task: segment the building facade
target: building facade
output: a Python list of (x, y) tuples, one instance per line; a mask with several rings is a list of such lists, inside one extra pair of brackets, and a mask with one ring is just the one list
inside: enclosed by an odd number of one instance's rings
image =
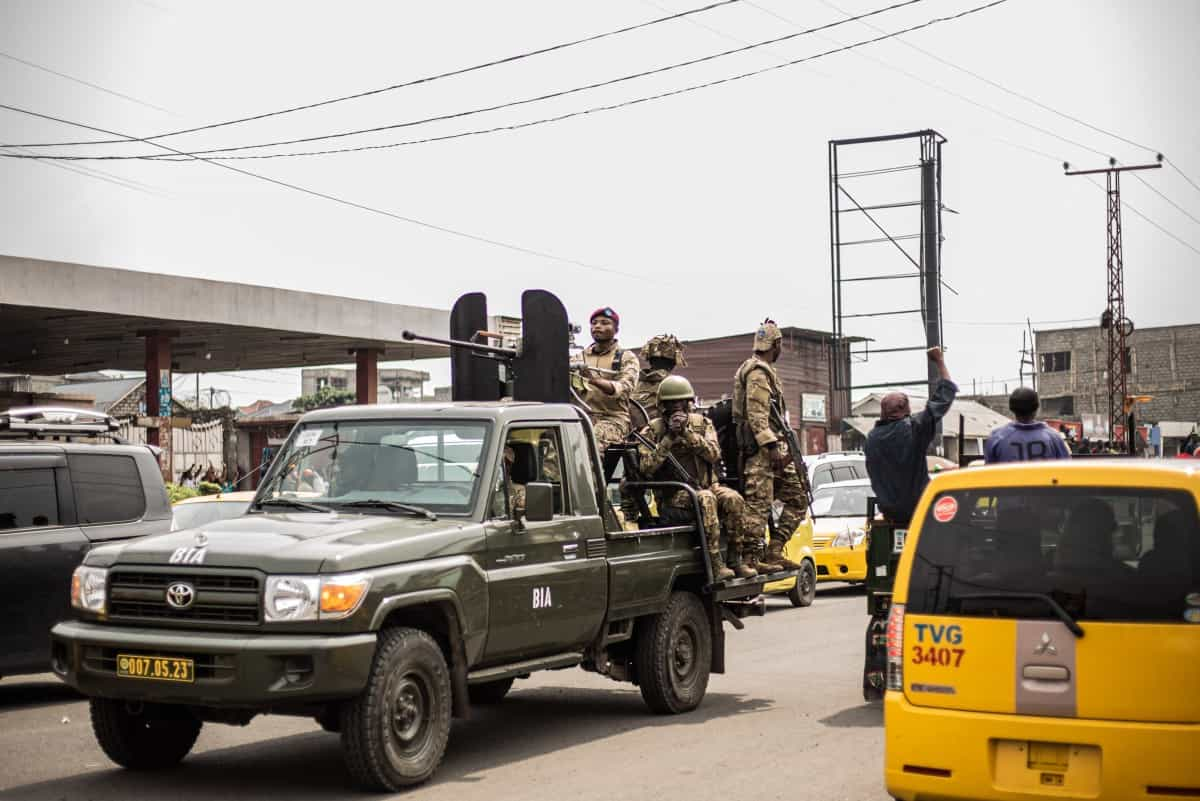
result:
[[(836, 358), (832, 333), (794, 327), (783, 327), (783, 351), (776, 366), (782, 381), (791, 422), (805, 453), (820, 453), (841, 448), (841, 420), (850, 413), (849, 390), (834, 391), (832, 384), (832, 359)], [(754, 332), (683, 342), (687, 366), (676, 371), (690, 380), (701, 403), (710, 404), (732, 395), (734, 377), (740, 365), (752, 354)], [(845, 374), (849, 376), (849, 356), (843, 354)]]
[[(1136, 413), (1139, 422), (1175, 421), (1193, 423), (1200, 421), (1200, 324), (1136, 329), (1127, 340), (1128, 394), (1152, 396), (1152, 400), (1138, 405)], [(1095, 416), (1107, 417), (1107, 332), (1097, 327), (1035, 331), (1038, 389), (1042, 402), (1041, 414), (1068, 419)]]
[[(424, 396), (424, 385), (430, 378), (429, 372), (398, 368), (378, 369), (379, 402), (401, 402), (422, 400)], [(323, 388), (328, 387), (339, 390), (353, 390), (356, 385), (356, 370), (352, 368), (304, 368), (301, 373), (301, 395), (311, 395)]]

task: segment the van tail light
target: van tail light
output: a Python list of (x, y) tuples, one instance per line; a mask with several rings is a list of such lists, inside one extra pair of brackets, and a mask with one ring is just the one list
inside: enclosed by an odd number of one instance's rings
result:
[(903, 639), (905, 608), (905, 604), (893, 604), (890, 608), (887, 625), (887, 669), (886, 690), (903, 690)]

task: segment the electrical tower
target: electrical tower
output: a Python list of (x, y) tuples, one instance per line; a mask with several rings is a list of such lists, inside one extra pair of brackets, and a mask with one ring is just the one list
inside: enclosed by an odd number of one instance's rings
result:
[(1120, 188), (1120, 173), (1125, 172), (1161, 168), (1163, 156), (1159, 153), (1157, 163), (1151, 164), (1117, 167), (1115, 158), (1110, 158), (1108, 168), (1071, 171), (1069, 163), (1063, 163), (1065, 174), (1069, 176), (1105, 173), (1106, 179), (1107, 213), (1107, 306), (1101, 317), (1101, 328), (1106, 330), (1107, 346), (1108, 436), (1114, 438), (1117, 423), (1124, 421), (1124, 407), (1127, 395), (1127, 378), (1129, 363), (1127, 339), (1133, 332), (1133, 322), (1125, 315)]

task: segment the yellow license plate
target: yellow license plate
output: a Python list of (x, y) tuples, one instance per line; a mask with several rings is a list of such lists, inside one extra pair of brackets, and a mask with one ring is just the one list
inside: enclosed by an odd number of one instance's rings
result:
[(189, 658), (120, 654), (117, 658), (117, 675), (121, 677), (189, 683), (195, 680), (194, 660)]

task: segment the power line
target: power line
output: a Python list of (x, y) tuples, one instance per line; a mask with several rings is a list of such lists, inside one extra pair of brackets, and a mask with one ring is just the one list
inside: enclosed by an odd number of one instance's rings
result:
[(1134, 177), (1161, 198), (1175, 208), (1194, 222), (1200, 224), (1200, 219), (1195, 216), (1167, 196), (1139, 175), (1134, 174)]
[[(741, 1), (737, 0), (721, 0), (705, 6), (667, 15), (659, 18), (578, 39), (508, 56), (468, 67), (456, 69), (370, 90), (241, 118), (158, 134), (133, 140), (148, 143), (154, 140), (244, 123), (362, 98), (469, 73), (572, 47), (705, 12)], [(119, 139), (53, 143), (42, 143), (22, 145), (28, 147), (47, 147), (107, 144), (124, 144), (131, 140)]]
[[(1132, 140), (1055, 108), (1027, 95), (1012, 89), (969, 69), (941, 57), (906, 40), (900, 40), (901, 44), (942, 64), (970, 76), (1010, 95), (1016, 97), (1063, 118), (1135, 147), (1157, 154), (1157, 149)], [(849, 17), (849, 13), (843, 10), (828, 0), (819, 0), (823, 5)], [(864, 23), (868, 27), (878, 30), (872, 25)]]
[[(1145, 221), (1160, 231), (1194, 252), (1200, 255), (1200, 249), (1176, 235), (1153, 220), (1123, 199), (1121, 199), (1121, 205), (1128, 209)], [(1102, 191), (1108, 191), (1091, 176), (1084, 176), (1095, 186)]]
[(137, 104), (158, 111), (174, 116), (178, 116), (172, 111), (137, 98), (76, 77), (15, 56), (4, 52), (0, 52), (0, 57), (55, 76), (96, 90)]
[[(480, 236), (359, 203), (230, 165), (194, 156), (191, 158), (243, 175), (299, 192), (328, 200), (346, 206), (455, 236), (550, 260), (574, 265), (597, 271), (621, 275), (643, 281), (648, 280), (644, 277), (528, 248), (503, 241)], [(0, 108), (19, 113), (85, 129), (112, 136), (123, 136), (124, 134), (85, 124), (1, 103)], [(161, 143), (151, 143), (156, 147), (182, 155), (189, 155)], [(7, 157), (28, 158), (9, 154), (0, 154)]]
[[(55, 161), (40, 159), (39, 163), (112, 184), (119, 187), (166, 199), (170, 197), (155, 187), (108, 173), (99, 169), (67, 164)], [(5, 151), (0, 151), (0, 156), (9, 155)], [(29, 150), (23, 152), (32, 156)]]
[[(1072, 139), (1060, 135), (1050, 130), (1012, 115), (932, 82), (868, 53), (860, 53), (861, 56), (877, 63), (885, 68), (896, 72), (936, 90), (1007, 120), (1106, 158), (1109, 154)], [(747, 0), (749, 5), (790, 25), (798, 24), (772, 10)], [(833, 6), (829, 6), (840, 13), (848, 13)], [(864, 23), (873, 30), (880, 31), (877, 27)], [(908, 32), (903, 31), (896, 35)]]
[[(922, 2), (927, 0), (901, 0), (895, 3), (849, 18), (715, 53), (576, 87), (472, 109), (386, 125), (264, 143), (190, 151), (186, 155), (210, 156), (225, 153), (324, 141), (413, 127), (434, 122), (442, 122), (564, 97), (579, 93), (664, 73), (794, 39), (851, 22)], [(138, 159), (157, 160), (163, 158), (160, 154), (134, 154), (91, 157), (85, 160), (125, 160)]]
[(1164, 158), (1165, 161), (1194, 188), (1198, 191), (1200, 191), (1200, 185), (1188, 175), (1170, 159)]
[[(530, 121), (400, 142), (344, 148), (276, 154), (203, 158), (178, 151), (179, 156), (194, 156), (197, 160), (210, 161), (214, 163), (235, 160), (312, 156), (385, 149), (443, 141), (527, 128), (654, 101), (741, 80), (861, 47), (945, 22), (951, 21), (998, 6), (1008, 0), (994, 0), (988, 3), (951, 15), (935, 18), (923, 23), (877, 37), (846, 45), (804, 57), (735, 75), (656, 94)], [(12, 158), (52, 158), (60, 160), (86, 160), (112, 158), (106, 157), (39, 156), (8, 156)]]

